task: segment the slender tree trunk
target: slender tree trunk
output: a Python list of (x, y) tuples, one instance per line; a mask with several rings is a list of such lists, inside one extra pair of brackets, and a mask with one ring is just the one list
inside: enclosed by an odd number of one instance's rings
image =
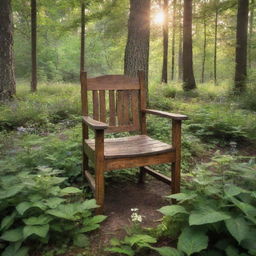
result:
[(145, 79), (147, 85), (148, 77), (148, 70), (149, 48), (150, 26), (150, 0), (130, 0), (130, 14), (128, 24), (128, 37), (126, 46), (125, 50), (124, 67), (124, 72), (125, 74), (133, 77), (137, 77), (137, 71), (142, 69), (145, 73)]
[(192, 0), (184, 0), (184, 5), (183, 26), (183, 86), (184, 90), (191, 90), (196, 88), (196, 86), (193, 69), (193, 61), (192, 40)]
[(162, 79), (161, 79), (163, 83), (167, 83), (168, 79), (168, 73), (167, 75), (168, 69), (168, 0), (164, 0), (163, 5), (164, 20), (163, 23), (163, 57), (162, 74)]
[(182, 0), (180, 0), (180, 4), (179, 7), (180, 5), (179, 16), (179, 47), (178, 64), (179, 68), (178, 79), (181, 80), (183, 79), (183, 51), (182, 53), (183, 47), (182, 49), (183, 41), (183, 37), (182, 28), (183, 30), (182, 24), (183, 26), (182, 21)]
[(218, 32), (218, 16), (219, 12), (218, 7), (216, 7), (215, 14), (215, 24), (214, 41), (214, 82), (216, 86), (217, 83), (217, 48)]
[(235, 87), (234, 89), (236, 94), (244, 92), (246, 88), (247, 68), (247, 51), (248, 23), (249, 1), (250, 0), (238, 0), (237, 22), (236, 47), (236, 59), (235, 80)]
[(205, 80), (205, 69), (206, 53), (207, 40), (206, 27), (206, 18), (204, 15), (204, 25), (203, 23), (204, 29), (204, 35), (203, 50), (202, 68), (201, 81), (203, 84)]
[(12, 15), (11, 0), (0, 0), (0, 100), (9, 100), (15, 93), (15, 85), (16, 87), (15, 80), (14, 68), (13, 49), (13, 20)]
[(176, 5), (177, 1), (175, 0), (173, 0), (173, 23), (172, 40), (172, 57), (171, 64), (172, 62), (171, 75), (171, 80), (174, 80), (174, 73), (175, 57), (175, 44), (176, 28), (176, 7), (177, 7)]
[(31, 0), (31, 58), (32, 62), (31, 71), (31, 91), (34, 92), (37, 90), (37, 5), (36, 0)]
[(249, 37), (248, 54), (248, 63), (250, 70), (252, 67), (252, 47), (253, 39), (252, 41), (253, 32), (253, 28), (254, 12), (255, 4), (255, 0), (251, 0), (250, 9), (250, 20), (249, 33)]
[(81, 7), (81, 40), (80, 57), (80, 70), (81, 72), (84, 71), (85, 67), (85, 4), (82, 0)]

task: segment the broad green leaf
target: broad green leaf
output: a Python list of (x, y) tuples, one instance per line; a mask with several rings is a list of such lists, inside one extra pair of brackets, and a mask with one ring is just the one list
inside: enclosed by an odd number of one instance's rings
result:
[(63, 202), (67, 201), (65, 200), (67, 199), (57, 197), (54, 197), (50, 198), (45, 201), (45, 205), (46, 205), (50, 208), (55, 208)]
[(174, 194), (167, 196), (167, 198), (174, 199), (176, 199), (178, 201), (185, 202), (183, 201), (191, 200), (197, 197), (197, 195), (192, 193), (176, 193), (178, 194)]
[(4, 217), (1, 222), (1, 226), (0, 230), (7, 229), (12, 225), (14, 221), (17, 214), (15, 210), (11, 215)]
[(79, 193), (83, 192), (79, 189), (75, 187), (67, 187), (61, 190), (61, 195), (65, 195)]
[(230, 245), (225, 249), (225, 251), (227, 256), (240, 256), (238, 249)]
[(28, 249), (27, 247), (15, 248), (15, 244), (12, 244), (8, 246), (1, 255), (2, 256), (27, 256), (28, 254)]
[(90, 199), (92, 200), (87, 200), (83, 202), (81, 206), (83, 210), (88, 210), (93, 209), (98, 207), (96, 203), (96, 200), (94, 199)]
[(232, 197), (238, 195), (242, 193), (250, 193), (250, 192), (243, 189), (235, 185), (231, 184), (228, 184), (224, 186), (224, 190), (225, 194), (229, 197)]
[(172, 205), (168, 206), (165, 206), (159, 209), (158, 211), (167, 216), (173, 216), (179, 213), (183, 213), (187, 214), (188, 213), (184, 207), (179, 205)]
[(47, 224), (45, 225), (29, 226), (25, 226), (23, 230), (24, 238), (26, 238), (33, 234), (34, 234), (40, 237), (44, 238), (46, 237), (49, 230), (49, 225)]
[(86, 225), (87, 224), (97, 224), (103, 222), (107, 217), (108, 216), (101, 215), (97, 215), (91, 218), (86, 218), (84, 222), (82, 223)]
[(179, 237), (178, 242), (178, 250), (180, 250), (184, 252), (189, 256), (193, 254), (194, 253), (199, 252), (207, 248), (208, 244), (208, 238), (206, 234), (202, 231), (199, 231), (189, 227), (188, 227), (184, 229)]
[(239, 244), (243, 240), (247, 237), (249, 231), (249, 227), (247, 223), (244, 218), (240, 217), (236, 217), (238, 218), (232, 218), (225, 221), (226, 226), (231, 235), (237, 240)]
[(144, 246), (146, 244), (155, 243), (157, 242), (155, 238), (148, 235), (141, 234), (137, 234), (129, 237), (125, 237), (124, 241), (132, 246), (136, 244), (136, 245), (140, 247), (140, 246)]
[(124, 254), (129, 256), (133, 256), (135, 255), (135, 251), (131, 250), (133, 249), (127, 246), (121, 246), (123, 247), (118, 247), (106, 248), (105, 251), (107, 251), (117, 253)]
[(25, 219), (23, 219), (23, 222), (27, 225), (44, 225), (49, 223), (52, 219), (50, 216), (45, 215), (41, 215), (37, 217), (32, 217)]
[(7, 190), (0, 190), (0, 199), (6, 199), (15, 195), (21, 191), (24, 187), (24, 185), (15, 185), (17, 186), (10, 187), (9, 186)]
[(86, 226), (81, 228), (80, 230), (79, 228), (79, 233), (83, 233), (92, 231), (99, 228), (101, 226), (98, 224), (90, 224), (86, 225)]
[(213, 223), (229, 219), (230, 217), (231, 216), (227, 213), (222, 211), (217, 211), (209, 207), (205, 208), (202, 208), (195, 211), (192, 211), (189, 217), (189, 224), (190, 226), (195, 225), (202, 225), (206, 224)]
[(181, 256), (181, 254), (177, 249), (169, 247), (162, 247), (158, 248), (154, 247), (149, 247), (152, 249), (156, 251), (162, 256)]
[(242, 202), (237, 199), (233, 197), (229, 199), (242, 211), (248, 216), (251, 217), (256, 217), (256, 208), (253, 206), (249, 204)]
[(33, 204), (30, 202), (23, 202), (19, 204), (16, 206), (16, 208), (19, 214), (23, 215), (28, 209), (33, 207)]
[(59, 205), (57, 208), (48, 210), (49, 211), (45, 212), (56, 217), (65, 219), (70, 220), (76, 220), (80, 217), (76, 216), (74, 216), (78, 213), (77, 209), (76, 204), (68, 204), (64, 205)]
[(74, 237), (73, 242), (73, 244), (76, 246), (83, 248), (88, 247), (89, 243), (89, 240), (87, 236), (83, 234), (78, 234)]
[(3, 240), (11, 242), (15, 242), (19, 241), (23, 239), (23, 231), (22, 233), (23, 228), (19, 227), (21, 228), (18, 228), (10, 230), (5, 231), (0, 238)]

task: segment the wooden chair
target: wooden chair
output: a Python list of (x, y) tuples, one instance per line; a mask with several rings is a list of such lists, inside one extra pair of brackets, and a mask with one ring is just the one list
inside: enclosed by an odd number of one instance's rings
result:
[[(136, 167), (140, 167), (139, 181), (143, 183), (145, 174), (147, 173), (164, 182), (171, 185), (172, 189), (172, 193), (180, 193), (180, 187), (181, 146), (181, 121), (187, 119), (188, 116), (149, 109), (147, 109), (146, 91), (144, 81), (144, 72), (138, 71), (138, 78), (132, 78), (122, 75), (109, 75), (86, 79), (88, 78), (86, 72), (81, 72), (81, 92), (83, 123), (83, 173), (88, 180), (91, 188), (94, 192), (97, 203), (100, 207), (98, 213), (102, 212), (104, 205), (104, 172), (112, 170)], [(167, 144), (151, 138), (147, 136), (146, 121), (146, 114), (152, 114), (167, 118), (172, 120), (172, 145)], [(148, 167), (148, 165), (162, 164), (163, 163), (172, 163), (171, 178), (163, 175)], [(104, 139), (104, 132), (130, 132), (133, 131), (138, 131), (140, 135), (118, 138)], [(92, 91), (93, 113), (93, 118), (89, 117), (88, 108), (88, 91)], [(92, 160), (95, 170), (95, 180), (88, 170), (88, 159)], [(95, 134), (95, 139), (88, 139), (88, 128), (94, 129)], [(105, 107), (107, 99), (109, 107)], [(107, 120), (107, 113), (109, 117)]]

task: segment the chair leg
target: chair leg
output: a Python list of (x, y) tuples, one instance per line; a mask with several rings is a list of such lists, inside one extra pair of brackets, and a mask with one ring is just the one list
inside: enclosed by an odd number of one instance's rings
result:
[[(172, 170), (171, 168), (172, 174), (172, 194), (180, 193), (180, 172), (181, 166), (180, 161), (175, 161), (177, 162), (172, 163)], [(174, 198), (172, 201), (173, 205), (174, 203), (175, 205), (176, 201)]]
[(95, 171), (95, 196), (97, 205), (99, 205), (99, 208), (96, 209), (96, 213), (99, 214), (100, 214), (103, 212), (104, 204), (104, 197), (105, 189), (104, 172), (104, 168), (103, 170), (102, 166), (96, 166)]
[(143, 184), (145, 183), (145, 180), (146, 172), (144, 168), (145, 167), (140, 167), (139, 171), (140, 169), (139, 174), (138, 183)]
[(87, 155), (83, 152), (82, 167), (82, 176), (85, 181), (85, 172), (84, 174), (85, 170), (89, 171), (89, 169), (88, 159)]

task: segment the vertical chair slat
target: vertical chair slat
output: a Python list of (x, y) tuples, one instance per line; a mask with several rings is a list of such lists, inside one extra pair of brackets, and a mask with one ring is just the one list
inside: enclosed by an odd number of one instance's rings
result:
[(130, 92), (126, 90), (127, 91), (123, 91), (123, 107), (122, 105), (123, 111), (123, 121), (124, 125), (129, 125), (130, 123), (129, 113), (130, 111)]
[(106, 108), (105, 95), (105, 91), (101, 90), (99, 91), (100, 101), (100, 121), (105, 122), (106, 122)]
[(116, 124), (116, 115), (115, 98), (115, 91), (113, 90), (109, 90), (109, 122), (110, 126), (115, 126)]
[(98, 95), (98, 91), (93, 91), (93, 117), (95, 120), (99, 120), (99, 104)]
[(133, 126), (137, 129), (139, 129), (139, 110), (138, 112), (139, 106), (138, 95), (138, 91), (132, 91), (131, 94), (131, 109), (133, 122)]
[(118, 126), (123, 125), (124, 123), (123, 105), (123, 102), (124, 98), (123, 91), (117, 91), (117, 102), (116, 100), (117, 106), (117, 112), (118, 122)]

